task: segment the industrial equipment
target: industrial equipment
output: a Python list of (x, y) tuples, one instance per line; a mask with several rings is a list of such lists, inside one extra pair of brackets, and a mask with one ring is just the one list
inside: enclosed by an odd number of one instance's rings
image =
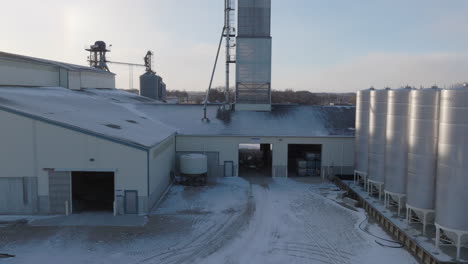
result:
[(423, 234), (425, 234), (427, 225), (434, 220), (436, 172), (439, 117), (439, 111), (440, 89), (436, 87), (428, 89), (419, 89), (410, 91), (410, 105), (408, 129), (408, 148), (406, 200), (407, 215), (406, 215), (408, 223), (419, 223), (423, 225)]
[(385, 161), (384, 188), (385, 197), (384, 202), (386, 207), (395, 205), (398, 209), (398, 216), (405, 205), (406, 191), (407, 159), (408, 147), (408, 125), (409, 103), (409, 97), (411, 90), (410, 86), (405, 88), (388, 90), (388, 107), (386, 125)]
[(357, 92), (356, 103), (355, 140), (355, 172), (354, 170), (355, 181), (366, 183), (368, 170), (368, 155), (369, 115), (370, 95), (370, 91), (375, 89), (372, 88), (364, 90)]
[(368, 177), (367, 188), (370, 194), (378, 193), (379, 199), (381, 199), (383, 193), (385, 158), (386, 127), (387, 107), (387, 101), (389, 88), (381, 90), (372, 90), (370, 93), (370, 103), (369, 126), (369, 136)]
[(202, 154), (190, 153), (192, 154), (185, 154), (180, 156), (180, 164), (179, 168), (180, 172), (180, 175), (176, 176), (176, 182), (183, 185), (194, 186), (202, 186), (207, 184), (208, 168), (208, 160), (206, 155)]
[(468, 193), (466, 189), (468, 185), (468, 178), (467, 174), (468, 168), (468, 127), (467, 123), (468, 103), (468, 87), (466, 84), (464, 86), (441, 90), (439, 129), (438, 154), (436, 188), (436, 217), (435, 221), (436, 229), (436, 245), (440, 247), (441, 243), (455, 245), (457, 249), (456, 259), (459, 260), (462, 246), (468, 247)]

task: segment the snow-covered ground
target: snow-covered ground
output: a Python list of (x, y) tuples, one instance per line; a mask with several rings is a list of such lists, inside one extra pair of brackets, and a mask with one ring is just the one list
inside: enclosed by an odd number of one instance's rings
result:
[[(332, 184), (313, 183), (307, 180), (253, 178), (249, 180), (238, 178), (222, 179), (218, 184), (201, 188), (174, 186), (160, 206), (153, 213), (145, 227), (33, 227), (26, 225), (18, 225), (0, 229), (0, 253), (15, 254), (15, 258), (1, 259), (1, 263), (156, 263), (160, 264), (179, 263), (243, 263), (330, 263), (418, 263), (405, 249), (383, 247), (374, 242), (375, 238), (362, 231), (358, 226), (366, 217), (363, 211), (342, 206), (337, 195), (341, 192)], [(361, 227), (378, 236), (389, 238), (378, 225), (364, 223)]]

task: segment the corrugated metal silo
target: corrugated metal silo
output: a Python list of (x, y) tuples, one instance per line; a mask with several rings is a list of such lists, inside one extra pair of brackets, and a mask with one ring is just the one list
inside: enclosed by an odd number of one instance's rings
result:
[(368, 190), (372, 193), (376, 190), (379, 192), (379, 200), (383, 194), (383, 190), (385, 167), (385, 144), (387, 108), (388, 91), (391, 89), (384, 89), (382, 90), (373, 90), (370, 92), (369, 127), (369, 143), (368, 150), (369, 148), (368, 171)]
[(153, 72), (146, 72), (146, 73), (140, 76), (140, 95), (146, 97), (156, 100), (160, 100), (160, 89), (162, 78), (157, 75)]
[(358, 90), (356, 98), (356, 118), (355, 129), (356, 127), (355, 136), (355, 177), (359, 177), (363, 178), (365, 183), (368, 170), (368, 143), (369, 121), (370, 94), (371, 89), (359, 91)]
[(434, 219), (436, 171), (439, 118), (439, 107), (440, 89), (436, 88), (431, 89), (424, 89), (412, 90), (410, 94), (410, 105), (409, 120), (408, 143), (407, 182), (407, 195), (406, 199), (407, 215), (407, 219), (410, 223), (415, 222), (423, 224), (423, 233), (425, 233), (426, 225)]
[(409, 97), (411, 88), (405, 88), (401, 89), (388, 90), (388, 98), (386, 124), (385, 162), (385, 177), (384, 181), (385, 191), (385, 206), (394, 205), (398, 207), (398, 214), (399, 214), (404, 205), (404, 198), (406, 194), (407, 157), (408, 149), (408, 139), (407, 141), (408, 129)]
[(463, 87), (441, 90), (439, 129), (438, 160), (437, 164), (436, 193), (436, 215), (437, 241), (438, 243), (441, 231), (457, 245), (457, 260), (460, 256), (460, 246), (468, 241), (468, 193), (467, 189), (468, 185), (468, 88), (465, 84)]

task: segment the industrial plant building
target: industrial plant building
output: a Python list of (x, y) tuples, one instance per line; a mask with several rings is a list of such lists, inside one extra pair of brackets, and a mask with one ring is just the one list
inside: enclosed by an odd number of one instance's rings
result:
[[(354, 107), (273, 105), (271, 111), (260, 112), (252, 111), (220, 111), (218, 105), (209, 105), (207, 113), (210, 122), (202, 122), (202, 105), (171, 105), (144, 97), (118, 90), (112, 87), (114, 75), (82, 66), (81, 71), (89, 71), (109, 84), (105, 87), (72, 89), (52, 83), (53, 87), (41, 87), (48, 79), (49, 75), (28, 75), (21, 80), (31, 85), (4, 83), (0, 89), (0, 118), (3, 125), (0, 155), (2, 170), (0, 177), (0, 212), (12, 214), (61, 214), (100, 210), (122, 214), (147, 214), (162, 196), (171, 181), (171, 173), (178, 173), (178, 156), (187, 153), (205, 153), (208, 157), (209, 180), (214, 181), (219, 177), (243, 176), (239, 168), (239, 150), (242, 144), (269, 146), (271, 162), (264, 169), (267, 177), (292, 177), (296, 175), (295, 160), (305, 152), (313, 152), (320, 156), (320, 174), (349, 174), (353, 172), (354, 152)], [(38, 66), (50, 69), (57, 68), (57, 75), (66, 64), (30, 58), (32, 67), (36, 67), (36, 60), (42, 63)], [(28, 63), (22, 62), (25, 69)], [(36, 88), (33, 81), (39, 82)]]
[[(339, 174), (352, 174), (354, 169), (354, 107), (326, 106), (271, 105), (271, 45), (270, 20), (271, 4), (269, 0), (240, 0), (239, 5), (237, 45), (231, 45), (230, 37), (234, 31), (228, 18), (222, 36), (227, 38), (227, 68), (231, 62), (230, 49), (236, 47), (236, 103), (225, 108), (230, 100), (218, 105), (173, 105), (164, 103), (166, 85), (151, 67), (152, 52), (148, 51), (143, 64), (113, 62), (106, 60), (107, 47), (105, 42), (97, 41), (88, 48), (90, 67), (81, 66), (0, 52), (0, 121), (3, 125), (0, 141), (0, 214), (73, 214), (82, 212), (103, 211), (116, 214), (148, 214), (161, 198), (171, 183), (181, 172), (180, 157), (185, 154), (202, 154), (206, 156), (208, 182), (223, 177), (243, 177), (253, 174), (266, 177), (291, 177), (309, 175), (324, 177)], [(115, 75), (109, 71), (107, 63), (113, 63), (146, 67), (146, 73), (141, 76), (141, 96), (119, 90), (115, 86)], [(226, 1), (226, 17), (232, 12), (231, 1)], [(249, 154), (248, 148), (255, 148), (255, 154)], [(229, 88), (229, 77), (225, 86)]]

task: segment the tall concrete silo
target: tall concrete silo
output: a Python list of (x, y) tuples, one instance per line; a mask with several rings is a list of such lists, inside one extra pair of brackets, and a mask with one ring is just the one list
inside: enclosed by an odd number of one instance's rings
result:
[(404, 201), (406, 194), (407, 157), (408, 149), (408, 142), (407, 138), (408, 130), (409, 98), (411, 88), (404, 88), (400, 89), (388, 90), (388, 98), (386, 124), (385, 162), (385, 177), (384, 181), (385, 199), (385, 206), (393, 205), (398, 208), (398, 216), (404, 205)]
[(387, 106), (388, 91), (391, 89), (385, 89), (381, 90), (373, 90), (370, 92), (369, 137), (368, 150), (369, 148), (368, 159), (368, 177), (367, 186), (368, 190), (371, 194), (377, 192), (379, 195), (379, 199), (381, 199), (383, 192), (385, 169), (385, 158), (386, 128)]
[(355, 173), (354, 171), (355, 180), (362, 179), (365, 183), (367, 178), (368, 166), (368, 148), (369, 120), (370, 93), (373, 88), (365, 90), (359, 91), (357, 92), (356, 101), (355, 141)]
[(437, 152), (439, 121), (439, 111), (440, 89), (435, 88), (423, 89), (411, 90), (410, 95), (409, 128), (408, 133), (408, 149), (406, 203), (407, 212), (406, 216), (409, 223), (421, 223), (423, 226), (423, 234), (425, 234), (427, 224), (433, 221), (434, 217)]
[(461, 246), (468, 243), (468, 193), (467, 189), (468, 185), (468, 85), (463, 86), (451, 89), (445, 89), (441, 91), (439, 131), (438, 156), (436, 186), (436, 217), (435, 221), (436, 227), (436, 244), (439, 246), (441, 232), (450, 239), (457, 246), (457, 259), (460, 259)]

